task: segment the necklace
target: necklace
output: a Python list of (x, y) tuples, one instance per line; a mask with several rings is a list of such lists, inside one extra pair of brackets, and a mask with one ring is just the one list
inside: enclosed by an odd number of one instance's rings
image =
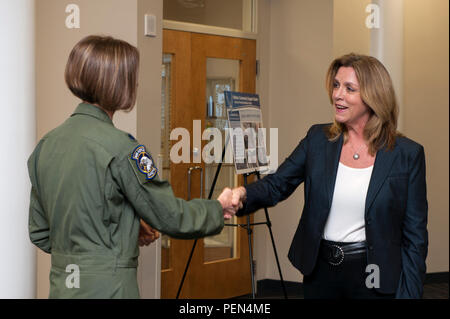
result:
[[(360, 157), (359, 153), (358, 153), (364, 145), (364, 143), (354, 152), (353, 157), (354, 160), (358, 160)], [(352, 145), (352, 148), (354, 151), (353, 147)]]

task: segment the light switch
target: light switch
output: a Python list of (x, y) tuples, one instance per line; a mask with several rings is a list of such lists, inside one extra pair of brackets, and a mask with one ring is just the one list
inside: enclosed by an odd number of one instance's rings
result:
[(156, 17), (155, 15), (147, 14), (145, 16), (145, 36), (154, 37), (156, 36)]

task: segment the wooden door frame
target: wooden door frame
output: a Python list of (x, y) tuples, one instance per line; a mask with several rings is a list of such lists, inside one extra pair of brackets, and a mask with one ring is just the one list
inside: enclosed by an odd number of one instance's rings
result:
[[(188, 83), (182, 83), (183, 79), (191, 77), (191, 52), (190, 48), (191, 44), (191, 34), (188, 32), (166, 32), (164, 29), (163, 36), (163, 53), (173, 54), (174, 58), (172, 65), (172, 76), (171, 101), (173, 113), (171, 111), (172, 122), (180, 126), (192, 130), (192, 123), (184, 123), (186, 118), (186, 111), (192, 107), (192, 91), (189, 80)], [(169, 269), (161, 269), (161, 298), (175, 298), (182, 275), (174, 271), (184, 268), (194, 241), (171, 239), (171, 248), (169, 251)], [(172, 181), (177, 179), (179, 172), (186, 172), (185, 181), (187, 178), (187, 171), (191, 164), (187, 163), (181, 163), (177, 165), (177, 171), (171, 168), (170, 173)], [(185, 198), (184, 193), (184, 187), (179, 183), (171, 183), (175, 196)], [(178, 247), (181, 254), (175, 257), (173, 255), (173, 247)], [(171, 275), (175, 277), (170, 280), (167, 280)]]
[[(169, 30), (163, 30), (163, 52), (174, 54), (172, 85), (173, 122), (179, 127), (184, 127), (192, 132), (192, 117), (202, 120), (202, 132), (205, 128), (204, 116), (206, 101), (206, 94), (194, 94), (206, 88), (206, 57), (240, 60), (240, 92), (255, 93), (256, 82), (256, 63), (250, 61), (256, 61), (256, 41), (245, 39)], [(179, 298), (228, 298), (251, 293), (251, 282), (248, 249), (248, 239), (246, 230), (238, 227), (237, 236), (239, 243), (236, 258), (203, 263), (204, 241), (199, 239), (193, 256), (191, 265), (197, 263), (201, 267), (190, 267)], [(170, 257), (170, 269), (161, 271), (161, 298), (175, 298), (194, 240), (171, 240), (171, 247), (177, 247), (178, 255), (174, 258), (171, 248)], [(187, 180), (187, 171), (194, 163), (177, 165), (176, 169), (171, 169), (171, 181), (182, 179)], [(171, 183), (176, 196), (186, 198), (183, 184)], [(204, 278), (204, 272), (223, 274), (221, 281), (216, 278)], [(193, 185), (192, 190), (195, 197), (199, 197), (200, 191), (198, 185)], [(229, 278), (237, 278), (237, 287), (229, 286)], [(251, 81), (244, 82), (244, 77), (249, 74), (255, 75)], [(239, 185), (243, 185), (243, 176), (238, 176)], [(244, 217), (238, 219), (238, 223), (245, 224)], [(200, 165), (205, 170), (204, 162), (193, 165)], [(240, 263), (246, 264), (240, 268), (235, 267)], [(201, 150), (207, 142), (202, 141)], [(216, 291), (220, 286), (220, 294)], [(185, 110), (189, 110), (188, 117)], [(247, 281), (248, 285), (241, 285)], [(200, 76), (194, 80), (195, 75)], [(194, 145), (191, 139), (191, 146)], [(188, 84), (185, 79), (189, 79)]]

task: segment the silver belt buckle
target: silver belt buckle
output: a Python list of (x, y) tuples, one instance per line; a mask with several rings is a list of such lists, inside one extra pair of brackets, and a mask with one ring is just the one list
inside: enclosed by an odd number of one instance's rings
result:
[(331, 245), (331, 256), (329, 256), (328, 261), (329, 264), (333, 266), (337, 266), (341, 264), (343, 262), (344, 258), (344, 252), (342, 248), (340, 246), (336, 245)]

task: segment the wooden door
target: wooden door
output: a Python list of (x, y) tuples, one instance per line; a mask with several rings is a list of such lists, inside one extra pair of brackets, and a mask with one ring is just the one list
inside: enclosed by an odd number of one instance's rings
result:
[[(206, 128), (226, 125), (226, 115), (224, 106), (220, 105), (221, 93), (224, 89), (251, 93), (255, 93), (256, 59), (256, 44), (254, 40), (217, 36), (170, 30), (163, 30), (163, 49), (166, 67), (163, 88), (166, 103), (165, 112), (164, 138), (166, 158), (169, 152), (168, 148), (179, 140), (168, 142), (169, 132), (175, 128), (185, 128), (189, 131), (191, 151), (190, 162), (176, 164), (165, 159), (165, 170), (176, 196), (187, 199), (191, 198), (208, 197), (209, 189), (217, 164), (205, 164), (201, 158), (201, 152), (208, 141), (199, 141), (199, 135)], [(179, 298), (229, 298), (251, 293), (251, 283), (247, 231), (239, 227), (226, 226), (221, 234), (217, 236), (198, 240)], [(175, 298), (194, 242), (193, 240), (175, 240), (163, 235), (162, 256), (161, 298)], [(242, 185), (242, 177), (234, 175), (234, 164), (224, 164), (212, 198), (217, 198), (224, 186), (232, 186)], [(234, 223), (246, 223), (246, 218), (235, 218)], [(229, 65), (237, 69), (231, 73)], [(197, 127), (193, 124), (197, 120)], [(187, 185), (190, 178), (191, 184)]]

